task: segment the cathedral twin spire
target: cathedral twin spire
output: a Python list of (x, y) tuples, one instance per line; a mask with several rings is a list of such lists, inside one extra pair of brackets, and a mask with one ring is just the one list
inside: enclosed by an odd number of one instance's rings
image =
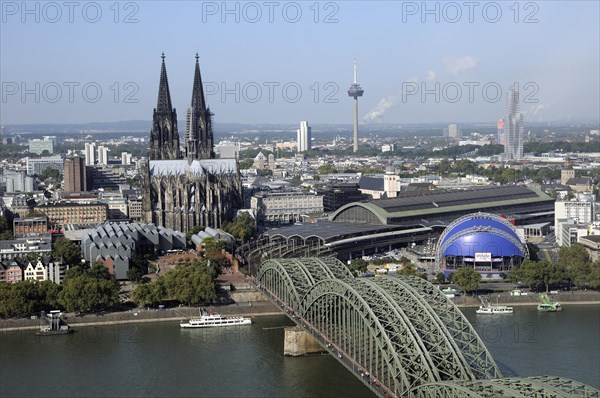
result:
[(187, 124), (189, 131), (187, 131), (188, 141), (186, 144), (186, 155), (188, 160), (214, 158), (213, 145), (212, 120), (212, 115), (209, 108), (206, 107), (200, 70), (198, 53), (196, 59), (191, 105), (187, 117), (188, 117)]
[[(163, 52), (157, 106), (154, 110), (150, 145), (151, 149), (150, 154), (150, 160), (161, 160), (178, 159), (182, 158), (179, 148), (179, 135), (177, 129), (177, 120), (176, 111), (172, 106), (165, 63), (165, 57)], [(206, 107), (199, 65), (199, 58), (197, 53), (191, 105), (187, 112), (185, 156), (190, 162), (195, 159), (214, 158), (212, 123), (210, 110)]]

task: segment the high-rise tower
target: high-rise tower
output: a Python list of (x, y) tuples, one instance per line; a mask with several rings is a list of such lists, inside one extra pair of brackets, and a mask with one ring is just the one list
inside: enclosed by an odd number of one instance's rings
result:
[(348, 95), (354, 98), (354, 117), (353, 140), (353, 152), (357, 152), (358, 148), (358, 97), (363, 95), (364, 91), (361, 87), (357, 82), (357, 65), (355, 59), (354, 64), (354, 82), (350, 87), (348, 91)]
[(504, 156), (505, 160), (520, 160), (523, 156), (523, 115), (520, 111), (519, 98), (519, 92), (514, 89), (510, 89), (507, 95), (507, 118), (504, 126), (505, 130), (504, 137)]
[(212, 115), (210, 109), (206, 107), (199, 64), (199, 57), (196, 53), (196, 61), (192, 96), (191, 107), (188, 114), (189, 134), (187, 132), (186, 155), (188, 161), (195, 159), (210, 159), (215, 157), (214, 150), (212, 123)]
[(309, 126), (307, 121), (300, 121), (300, 127), (297, 131), (297, 148), (298, 152), (303, 152), (311, 150), (311, 127)]
[(78, 156), (64, 159), (63, 167), (64, 169), (64, 190), (67, 192), (78, 192), (87, 191), (87, 179), (85, 159)]
[(150, 145), (150, 160), (156, 160), (177, 159), (179, 156), (179, 136), (177, 128), (177, 118), (176, 111), (172, 106), (165, 63), (165, 56), (163, 52), (157, 105), (153, 113), (153, 124), (151, 132)]
[(96, 161), (96, 146), (95, 142), (91, 142), (93, 143), (85, 143), (85, 153), (86, 165), (94, 165)]

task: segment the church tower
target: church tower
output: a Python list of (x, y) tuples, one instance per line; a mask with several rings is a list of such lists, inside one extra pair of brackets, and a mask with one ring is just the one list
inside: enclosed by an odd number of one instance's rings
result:
[(570, 179), (575, 178), (575, 171), (572, 166), (570, 158), (567, 156), (565, 159), (564, 163), (564, 167), (561, 171), (561, 185), (567, 185), (567, 183)]
[(211, 159), (215, 157), (213, 147), (212, 115), (209, 108), (206, 107), (199, 64), (199, 57), (196, 53), (196, 59), (192, 98), (189, 118), (190, 130), (186, 144), (186, 156), (189, 162), (195, 159)]
[(165, 63), (165, 56), (163, 52), (157, 105), (153, 113), (153, 124), (151, 132), (150, 145), (150, 160), (166, 160), (179, 158), (179, 136), (177, 128), (177, 118), (176, 111), (172, 106)]

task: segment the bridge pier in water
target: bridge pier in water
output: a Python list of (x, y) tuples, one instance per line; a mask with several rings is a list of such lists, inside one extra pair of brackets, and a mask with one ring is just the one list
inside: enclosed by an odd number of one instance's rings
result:
[(289, 356), (301, 356), (324, 353), (326, 352), (316, 340), (308, 333), (298, 326), (284, 328), (284, 355)]

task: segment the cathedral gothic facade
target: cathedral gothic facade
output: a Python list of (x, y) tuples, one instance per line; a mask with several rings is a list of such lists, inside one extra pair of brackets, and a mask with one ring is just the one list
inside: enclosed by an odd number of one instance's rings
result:
[(165, 63), (163, 53), (157, 105), (153, 113), (153, 121), (150, 139), (150, 154), (143, 173), (143, 198), (142, 209), (145, 222), (184, 232), (188, 232), (198, 225), (219, 228), (224, 222), (234, 219), (235, 211), (243, 205), (241, 180), (237, 159), (215, 159), (212, 126), (212, 115), (205, 102), (198, 58), (196, 54), (196, 62), (191, 105), (186, 114), (187, 118), (184, 149), (180, 149), (176, 110), (172, 106)]

